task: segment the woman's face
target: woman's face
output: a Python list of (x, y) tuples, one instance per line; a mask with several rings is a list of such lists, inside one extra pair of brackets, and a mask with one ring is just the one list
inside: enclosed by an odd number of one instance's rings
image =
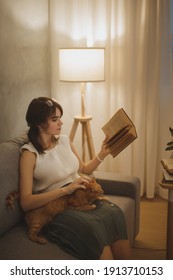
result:
[(61, 119), (61, 113), (59, 109), (57, 107), (55, 112), (56, 113), (52, 115), (48, 120), (46, 126), (45, 132), (51, 135), (59, 135), (61, 131), (61, 127), (63, 123)]

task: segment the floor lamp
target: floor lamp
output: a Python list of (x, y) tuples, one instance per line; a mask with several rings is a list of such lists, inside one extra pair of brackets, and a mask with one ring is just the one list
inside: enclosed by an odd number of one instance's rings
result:
[(73, 141), (79, 122), (82, 126), (82, 157), (85, 162), (86, 157), (85, 144), (85, 137), (87, 140), (88, 148), (90, 159), (94, 157), (95, 153), (90, 125), (90, 121), (92, 120), (92, 116), (87, 116), (85, 113), (85, 87), (87, 82), (97, 82), (105, 80), (105, 48), (64, 48), (59, 50), (59, 80), (65, 82), (80, 82), (81, 102), (81, 116), (74, 116), (74, 122), (70, 133), (70, 137), (71, 141)]

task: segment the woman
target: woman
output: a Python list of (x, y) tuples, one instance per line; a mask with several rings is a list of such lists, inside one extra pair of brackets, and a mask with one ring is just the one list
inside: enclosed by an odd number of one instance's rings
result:
[[(30, 141), (21, 148), (20, 169), (20, 201), (22, 209), (26, 211), (43, 206), (49, 202), (65, 195), (69, 195), (79, 188), (86, 188), (83, 186), (91, 181), (88, 175), (92, 173), (109, 153), (109, 151), (106, 147), (106, 139), (104, 140), (100, 151), (92, 160), (87, 163), (83, 162), (78, 155), (76, 149), (67, 136), (61, 134), (61, 128), (63, 123), (61, 119), (63, 112), (62, 107), (58, 104), (56, 100), (45, 97), (40, 97), (32, 100), (28, 108), (26, 115), (26, 120), (29, 126), (28, 137)], [(48, 240), (56, 243), (65, 250), (79, 259), (128, 259), (130, 255), (130, 248), (127, 236), (127, 230), (124, 216), (120, 208), (106, 201), (101, 203), (97, 200), (97, 206), (95, 210), (89, 211), (81, 211), (67, 210), (56, 216), (52, 223), (46, 226), (44, 232)], [(80, 177), (77, 172), (88, 174)]]

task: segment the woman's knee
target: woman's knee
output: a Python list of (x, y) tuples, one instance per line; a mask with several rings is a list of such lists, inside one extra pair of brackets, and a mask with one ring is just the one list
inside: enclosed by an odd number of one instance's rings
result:
[(100, 260), (113, 260), (114, 258), (111, 247), (108, 245), (104, 247), (102, 253), (100, 257)]
[(130, 259), (131, 257), (131, 247), (129, 241), (130, 240), (126, 240), (120, 239), (122, 240), (119, 240), (111, 244), (112, 253), (114, 257), (114, 259), (119, 259), (121, 260), (126, 259)]

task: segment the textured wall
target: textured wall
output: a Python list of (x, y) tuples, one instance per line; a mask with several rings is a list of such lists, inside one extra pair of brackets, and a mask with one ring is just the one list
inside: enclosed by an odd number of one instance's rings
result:
[(12, 137), (17, 136), (27, 128), (25, 121), (25, 115), (28, 104), (33, 97), (50, 95), (50, 69), (49, 46), (49, 33), (48, 4), (48, 0), (0, 0), (0, 141), (6, 140)]

